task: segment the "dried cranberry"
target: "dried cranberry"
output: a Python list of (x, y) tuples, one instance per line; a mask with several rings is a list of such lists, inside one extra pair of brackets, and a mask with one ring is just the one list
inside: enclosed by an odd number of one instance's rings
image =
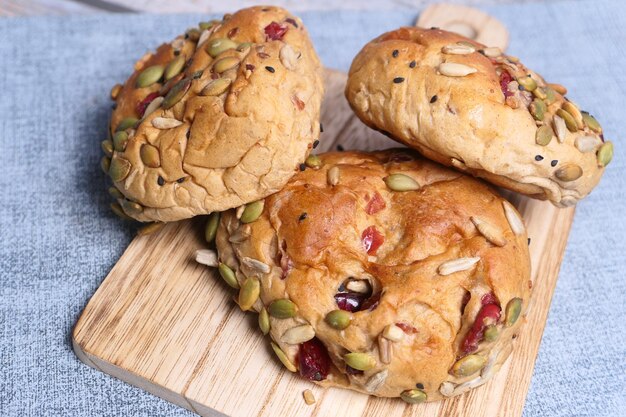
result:
[(375, 226), (370, 226), (363, 231), (361, 238), (363, 246), (369, 255), (375, 255), (379, 247), (383, 244), (384, 240), (384, 236), (377, 230)]
[(364, 301), (361, 305), (360, 310), (366, 310), (373, 311), (378, 305), (380, 300), (381, 294), (382, 293), (376, 293)]
[(350, 365), (346, 365), (346, 373), (349, 375), (363, 375), (364, 373), (364, 371), (358, 370), (349, 366)]
[(413, 326), (403, 322), (399, 322), (394, 324), (405, 332), (403, 333), (410, 334), (414, 334), (418, 333), (418, 329)]
[(388, 162), (406, 162), (414, 160), (411, 156), (404, 153), (396, 153), (391, 156), (388, 160)]
[(367, 214), (372, 215), (378, 212), (386, 207), (386, 204), (384, 200), (381, 195), (377, 192), (376, 191), (374, 195), (373, 196), (368, 202), (366, 207), (365, 210)]
[(143, 100), (138, 103), (136, 107), (136, 111), (139, 117), (143, 117), (146, 110), (150, 103), (160, 95), (156, 92), (154, 92), (147, 95)]
[(334, 297), (339, 309), (346, 311), (353, 312), (360, 311), (363, 303), (368, 297), (368, 295), (360, 293), (352, 292), (341, 292), (334, 295)]
[(499, 305), (499, 303), (496, 298), (494, 293), (492, 292), (484, 294), (481, 298), (481, 303), (482, 305), (493, 304)]
[(325, 347), (316, 337), (310, 340), (301, 344), (300, 345), (298, 357), (299, 365), (299, 372), (302, 377), (316, 381), (320, 381), (326, 379), (330, 369), (331, 360)]
[(475, 351), (478, 347), (479, 342), (483, 339), (484, 331), (488, 325), (496, 323), (500, 319), (501, 309), (498, 305), (493, 303), (491, 304), (484, 304), (478, 314), (475, 321), (470, 329), (463, 342), (462, 347), (463, 354), (467, 354)]
[(508, 87), (509, 83), (513, 81), (513, 79), (509, 72), (503, 69), (500, 75), (500, 83), (501, 89), (505, 97), (505, 99), (509, 97), (514, 95), (514, 93), (508, 90)]
[(289, 28), (287, 26), (283, 26), (278, 23), (274, 21), (269, 24), (269, 25), (265, 27), (264, 31), (266, 35), (269, 40), (281, 40)]

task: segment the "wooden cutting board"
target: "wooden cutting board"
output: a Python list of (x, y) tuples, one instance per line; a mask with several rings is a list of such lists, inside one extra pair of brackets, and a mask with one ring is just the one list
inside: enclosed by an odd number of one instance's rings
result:
[[(517, 417), (521, 416), (545, 322), (574, 213), (574, 208), (558, 209), (551, 204), (508, 193), (504, 193), (523, 215), (532, 241), (530, 247), (532, 267), (533, 293), (526, 320), (511, 357), (490, 382), (461, 396), (437, 402), (411, 406), (398, 399), (382, 399), (340, 389), (323, 389), (287, 371), (277, 360), (258, 328), (256, 314), (243, 314), (232, 300), (234, 294), (214, 270), (198, 264), (193, 259), (195, 250), (206, 247), (203, 237), (204, 218), (168, 224), (156, 234), (136, 237), (86, 306), (73, 331), (74, 351), (86, 364), (204, 416), (222, 414), (240, 417), (265, 416), (387, 416)], [(325, 130), (320, 139), (319, 152), (342, 146), (347, 149), (382, 149), (399, 145), (364, 126), (352, 113), (343, 95), (346, 77), (342, 72), (326, 71), (327, 94), (323, 104), (322, 119)], [(439, 5), (426, 10), (418, 23), (424, 26), (445, 26), (448, 21), (459, 27), (469, 22), (483, 42), (506, 46), (506, 30), (497, 22), (458, 6)], [(304, 389), (311, 389), (318, 401), (313, 405), (307, 406), (302, 397)]]

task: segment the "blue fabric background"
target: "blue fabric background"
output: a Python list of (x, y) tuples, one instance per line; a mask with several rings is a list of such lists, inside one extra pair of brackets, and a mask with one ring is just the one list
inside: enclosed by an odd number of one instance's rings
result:
[[(70, 331), (83, 307), (134, 236), (133, 226), (123, 224), (109, 211), (105, 179), (98, 166), (110, 105), (109, 88), (129, 75), (134, 60), (153, 47), (208, 16), (104, 15), (85, 17), (0, 19), (0, 416), (188, 416), (188, 412), (81, 364), (70, 349)], [(619, 137), (626, 129), (626, 108), (624, 76), (626, 65), (626, 1), (555, 2), (486, 8), (504, 22), (511, 32), (510, 51), (546, 77), (570, 87), (570, 97), (595, 114), (603, 124), (607, 137), (616, 142), (616, 155), (598, 188), (579, 206), (550, 313), (525, 410), (525, 416), (626, 416), (626, 283), (624, 279), (626, 220), (624, 179), (626, 142)], [(360, 47), (381, 32), (414, 22), (415, 15), (399, 12), (310, 12), (302, 15), (326, 66), (345, 70)]]

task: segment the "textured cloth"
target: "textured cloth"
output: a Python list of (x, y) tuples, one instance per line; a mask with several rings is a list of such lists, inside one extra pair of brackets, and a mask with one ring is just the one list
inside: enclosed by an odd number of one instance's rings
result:
[[(134, 226), (123, 224), (109, 211), (105, 177), (98, 166), (110, 108), (109, 88), (129, 76), (133, 62), (145, 52), (208, 16), (105, 15), (84, 17), (6, 19), (0, 20), (0, 271), (0, 416), (187, 416), (191, 413), (81, 364), (71, 350), (70, 331), (84, 306), (132, 239)], [(551, 2), (486, 8), (503, 21), (512, 34), (509, 51), (550, 80), (569, 86), (571, 98), (596, 115), (604, 127), (608, 138), (616, 142), (616, 155), (598, 188), (578, 207), (526, 405), (525, 416), (626, 416), (626, 331), (625, 270), (626, 201), (623, 197), (626, 142), (616, 137), (626, 131), (624, 116), (626, 90), (622, 81), (626, 58), (623, 29), (626, 25), (626, 2), (601, 0), (590, 2)], [(386, 30), (413, 23), (415, 16), (405, 12), (327, 12), (309, 12), (302, 15), (325, 66), (346, 70), (357, 51), (367, 41)]]

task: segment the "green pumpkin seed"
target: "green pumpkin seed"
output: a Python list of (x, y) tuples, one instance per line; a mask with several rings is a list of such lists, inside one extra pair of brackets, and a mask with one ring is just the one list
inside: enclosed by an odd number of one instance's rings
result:
[(333, 328), (338, 330), (342, 330), (346, 328), (351, 324), (352, 316), (349, 312), (342, 310), (334, 310), (330, 312), (325, 316), (325, 322)]
[(236, 49), (238, 45), (237, 43), (229, 39), (225, 38), (217, 38), (209, 41), (206, 49), (210, 56), (214, 58), (221, 54), (223, 52), (230, 49)]
[(421, 187), (414, 179), (406, 175), (402, 174), (392, 174), (384, 178), (384, 182), (385, 182), (388, 188), (394, 191), (410, 191), (417, 190)]
[(598, 121), (591, 115), (587, 113), (582, 113), (582, 118), (584, 122), (585, 125), (591, 130), (596, 133), (601, 134), (602, 132), (602, 128)]
[(258, 300), (260, 293), (260, 283), (258, 279), (253, 277), (248, 277), (243, 283), (240, 290), (238, 299), (238, 303), (241, 309), (244, 311), (250, 310), (254, 304)]
[(235, 289), (239, 289), (239, 285), (234, 272), (230, 267), (223, 263), (219, 263), (218, 268), (220, 275), (227, 284), (231, 287)]
[(314, 169), (319, 169), (322, 164), (321, 159), (316, 155), (311, 154), (306, 158), (305, 162), (306, 166), (307, 166)]
[(119, 203), (115, 202), (116, 203), (111, 203), (110, 207), (113, 212), (119, 217), (124, 220), (134, 220), (126, 214)]
[(498, 337), (499, 333), (498, 328), (494, 325), (488, 325), (484, 332), (484, 337), (485, 341), (490, 342), (491, 342), (495, 341)]
[(220, 212), (214, 212), (209, 215), (205, 228), (205, 241), (210, 244), (215, 238), (219, 224), (220, 216)]
[(530, 104), (529, 109), (530, 112), (536, 120), (543, 121), (544, 117), (547, 107), (544, 101), (538, 99), (534, 99), (532, 103)]
[(191, 28), (187, 30), (185, 34), (187, 38), (188, 39), (195, 42), (196, 40), (197, 42), (200, 36), (200, 32), (198, 29), (194, 28)]
[(541, 146), (545, 146), (549, 144), (552, 139), (554, 135), (554, 133), (552, 129), (549, 125), (543, 125), (538, 128), (536, 132), (536, 143)]
[(343, 358), (347, 365), (357, 370), (366, 371), (371, 369), (376, 366), (376, 360), (370, 355), (366, 353), (354, 352), (344, 355)]
[(603, 144), (599, 149), (597, 153), (597, 157), (598, 165), (602, 167), (607, 166), (611, 162), (613, 155), (614, 150), (613, 143), (609, 141)]
[(161, 65), (155, 65), (149, 67), (145, 69), (137, 76), (136, 81), (136, 88), (142, 88), (147, 87), (159, 81), (163, 75), (164, 71), (164, 67)]
[(563, 109), (558, 109), (556, 113), (556, 114), (564, 120), (566, 126), (570, 132), (577, 132), (578, 128), (576, 122), (571, 114), (566, 111)]
[(226, 91), (229, 87), (232, 81), (228, 78), (219, 78), (209, 82), (205, 87), (201, 90), (200, 95), (205, 96), (216, 96), (220, 95)]
[(129, 161), (125, 159), (117, 157), (112, 160), (110, 166), (109, 170), (109, 174), (113, 182), (118, 182), (124, 180), (128, 175), (131, 169), (131, 165)]
[(544, 100), (548, 99), (547, 98), (547, 94), (545, 89), (541, 87), (537, 87), (534, 91), (533, 89), (533, 95), (539, 99)]
[(264, 200), (260, 200), (247, 204), (241, 216), (240, 221), (245, 224), (250, 223), (258, 219), (262, 213), (264, 208)]
[(297, 369), (293, 363), (289, 360), (286, 354), (282, 351), (278, 345), (273, 342), (271, 342), (271, 346), (274, 352), (281, 362), (288, 370), (292, 372), (296, 372), (298, 370)]
[(546, 98), (543, 100), (545, 101), (547, 105), (549, 105), (553, 104), (556, 100), (556, 93), (552, 88), (548, 87), (546, 87), (545, 90)]
[(527, 91), (532, 92), (537, 88), (537, 85), (534, 79), (529, 75), (528, 76), (522, 77), (517, 78), (517, 82)]
[(285, 319), (295, 317), (297, 308), (293, 302), (288, 299), (280, 299), (272, 302), (268, 307), (268, 311), (271, 316), (280, 319)]
[(244, 42), (238, 45), (236, 49), (237, 51), (242, 52), (249, 48), (254, 44), (250, 42)]
[(156, 232), (163, 228), (165, 224), (164, 222), (152, 222), (142, 227), (137, 231), (137, 235), (140, 236), (144, 236), (155, 233)]
[(182, 70), (185, 64), (186, 60), (184, 55), (179, 55), (173, 59), (165, 68), (164, 73), (164, 80), (167, 81), (178, 75)]
[(206, 30), (210, 29), (217, 24), (221, 22), (218, 20), (210, 20), (212, 21), (204, 22), (200, 22), (199, 24), (199, 28), (202, 30)]
[(115, 199), (123, 199), (124, 197), (124, 196), (116, 187), (112, 186), (108, 188), (108, 193)]
[(120, 132), (116, 132), (113, 136), (113, 146), (116, 152), (124, 152), (126, 148), (128, 140), (128, 134), (124, 131), (118, 131)]
[(258, 320), (259, 326), (263, 334), (266, 335), (269, 333), (271, 325), (270, 324), (269, 314), (265, 308), (262, 308), (259, 314)]
[(461, 377), (469, 376), (477, 372), (484, 367), (486, 363), (486, 359), (484, 357), (474, 354), (473, 355), (469, 355), (459, 360), (453, 365), (452, 370), (453, 375)]
[(555, 175), (559, 180), (567, 182), (576, 180), (581, 177), (583, 173), (582, 169), (579, 165), (573, 164), (565, 164), (555, 171)]
[(108, 174), (109, 172), (111, 161), (110, 157), (104, 156), (101, 159), (100, 164), (101, 168), (105, 174)]
[(112, 141), (107, 139), (101, 142), (101, 148), (105, 155), (109, 157), (111, 157), (113, 152), (113, 145)]
[(192, 78), (184, 78), (175, 84), (167, 94), (164, 99), (162, 103), (162, 109), (169, 109), (177, 103), (184, 97), (192, 83)]
[(578, 129), (583, 129), (584, 127), (584, 123), (583, 119), (582, 114), (576, 105), (571, 102), (567, 101), (562, 104), (562, 109), (564, 110), (572, 116), (575, 122)]
[(232, 57), (228, 57), (222, 58), (216, 61), (213, 65), (213, 72), (220, 74), (237, 66), (240, 62), (239, 58), (230, 56)]
[(143, 206), (135, 202), (130, 201), (128, 200), (124, 200), (121, 205), (126, 213), (134, 214), (138, 214), (142, 212), (143, 210)]
[(401, 399), (410, 404), (416, 404), (425, 402), (427, 399), (427, 395), (424, 391), (416, 389), (411, 389), (413, 390), (408, 390), (401, 393)]
[(506, 317), (505, 322), (506, 326), (512, 326), (518, 319), (521, 312), (522, 304), (522, 298), (512, 298), (507, 304), (505, 312), (506, 312)]
[(159, 151), (156, 147), (149, 144), (143, 144), (140, 149), (140, 157), (143, 163), (147, 166), (153, 168), (157, 168), (161, 165), (160, 162), (160, 158)]
[(116, 132), (124, 131), (125, 130), (134, 127), (139, 120), (137, 118), (133, 117), (127, 117), (123, 119), (122, 119), (118, 125), (116, 129)]

